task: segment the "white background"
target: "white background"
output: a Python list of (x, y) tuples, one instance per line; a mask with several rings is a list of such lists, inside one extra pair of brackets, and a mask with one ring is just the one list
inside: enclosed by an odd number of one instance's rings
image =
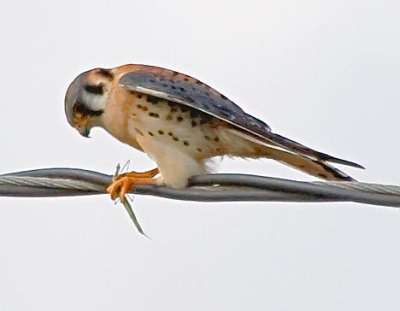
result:
[[(228, 1), (65, 1), (61, 2), (36, 0), (3, 2), (0, 12), (0, 131), (1, 151), (0, 172), (58, 166), (77, 167), (112, 173), (117, 163), (131, 159), (131, 168), (142, 170), (152, 168), (153, 164), (146, 156), (118, 142), (101, 130), (93, 130), (91, 140), (84, 139), (66, 123), (63, 101), (67, 85), (81, 72), (96, 67), (112, 67), (128, 63), (142, 63), (163, 66), (195, 76), (218, 89), (250, 113), (266, 121), (275, 131), (325, 152), (363, 164), (368, 170), (344, 169), (359, 180), (400, 185), (399, 94), (400, 56), (400, 5), (395, 1), (344, 0)], [(195, 203), (136, 196), (135, 206), (142, 225), (153, 240), (138, 236), (121, 205), (116, 207), (107, 196), (91, 197), (39, 199), (0, 198), (0, 310), (399, 310), (400, 214), (396, 209), (355, 204)], [(311, 180), (307, 176), (268, 160), (225, 160), (219, 165), (222, 172), (246, 172), (297, 179)]]

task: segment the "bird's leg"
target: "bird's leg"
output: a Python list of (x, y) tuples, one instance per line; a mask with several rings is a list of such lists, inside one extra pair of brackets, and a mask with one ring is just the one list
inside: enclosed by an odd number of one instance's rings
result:
[(125, 201), (125, 195), (133, 189), (137, 185), (153, 185), (157, 183), (157, 180), (154, 178), (159, 172), (158, 168), (157, 168), (144, 172), (134, 172), (134, 171), (118, 175), (114, 178), (113, 182), (107, 189), (107, 191), (111, 196), (113, 200), (119, 197), (121, 201)]
[(148, 171), (142, 172), (137, 172), (133, 171), (121, 174), (120, 174), (115, 178), (118, 179), (119, 179), (123, 177), (127, 177), (144, 178), (152, 178), (158, 174), (159, 173), (159, 169), (158, 168), (154, 168), (154, 169)]

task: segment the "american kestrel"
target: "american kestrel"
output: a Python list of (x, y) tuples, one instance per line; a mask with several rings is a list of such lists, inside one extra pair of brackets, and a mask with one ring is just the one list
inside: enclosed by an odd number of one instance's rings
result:
[(247, 158), (270, 158), (317, 177), (328, 180), (347, 181), (354, 180), (349, 176), (326, 162), (331, 162), (361, 168), (361, 165), (319, 152), (273, 132), (266, 123), (248, 114), (225, 96), (209, 86), (190, 76), (163, 68), (144, 65), (129, 64), (110, 69), (97, 68), (83, 73), (76, 77), (67, 90), (65, 101), (65, 110), (68, 122), (84, 136), (88, 138), (91, 127), (101, 127), (120, 141), (148, 154), (157, 163), (157, 168), (147, 172), (132, 172), (120, 175), (108, 189), (113, 199), (119, 196), (123, 200), (126, 193), (137, 184), (163, 184), (177, 188), (185, 188), (191, 176), (207, 173), (206, 161), (213, 157), (226, 155)]

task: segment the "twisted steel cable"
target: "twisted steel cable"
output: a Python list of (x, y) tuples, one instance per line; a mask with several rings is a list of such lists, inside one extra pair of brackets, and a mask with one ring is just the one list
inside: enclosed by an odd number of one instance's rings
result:
[[(208, 202), (237, 201), (301, 202), (354, 202), (374, 205), (396, 207), (400, 207), (400, 186), (385, 185), (357, 182), (306, 182), (260, 176), (239, 174), (210, 174), (197, 176), (190, 179), (188, 188), (178, 189), (163, 186), (147, 185), (137, 185), (133, 191), (134, 194), (155, 196), (179, 200), (199, 201)], [(50, 168), (10, 173), (0, 175), (0, 196), (27, 197), (49, 197), (107, 194), (106, 189), (112, 182), (113, 176), (81, 169), (65, 168)], [(139, 232), (144, 234), (128, 201), (124, 201), (124, 205)]]
[[(356, 182), (306, 182), (260, 176), (239, 174), (211, 174), (192, 177), (190, 181), (190, 187), (185, 189), (175, 189), (163, 186), (145, 185), (138, 185), (132, 192), (136, 194), (157, 196), (180, 200), (203, 201), (269, 201), (292, 202), (332, 202), (349, 201), (361, 203), (396, 207), (400, 206), (400, 187), (396, 186)], [(81, 169), (65, 168), (50, 168), (11, 173), (0, 175), (0, 196), (33, 197), (71, 196), (105, 194), (107, 186), (111, 184), (113, 176)]]

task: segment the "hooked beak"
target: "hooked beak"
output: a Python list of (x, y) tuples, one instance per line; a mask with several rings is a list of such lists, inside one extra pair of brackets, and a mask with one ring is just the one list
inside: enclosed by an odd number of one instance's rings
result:
[(84, 128), (78, 129), (78, 130), (81, 135), (86, 138), (90, 138), (90, 128), (86, 127), (82, 127)]

